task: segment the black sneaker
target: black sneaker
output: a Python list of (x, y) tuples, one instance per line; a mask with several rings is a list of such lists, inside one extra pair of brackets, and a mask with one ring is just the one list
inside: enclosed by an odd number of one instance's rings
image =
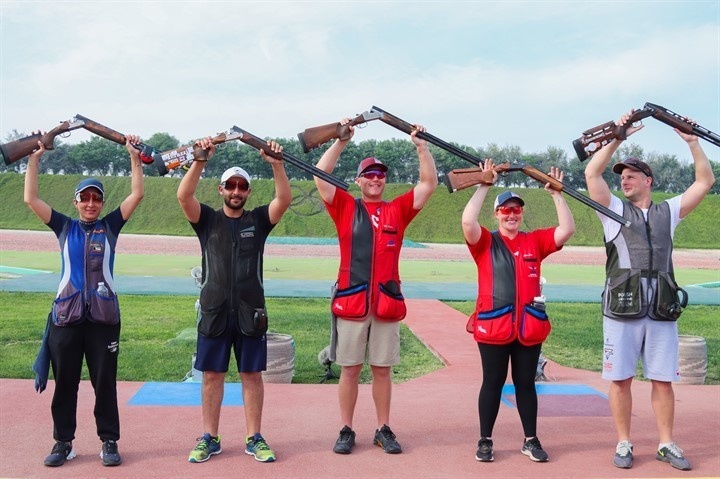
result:
[(482, 436), (478, 443), (478, 448), (475, 457), (477, 461), (484, 462), (494, 462), (493, 447), (493, 440), (483, 437)]
[(398, 454), (402, 452), (402, 448), (397, 441), (395, 435), (387, 425), (383, 425), (380, 429), (375, 431), (374, 440), (375, 444), (383, 448), (384, 452), (391, 454)]
[(525, 455), (527, 455), (532, 460), (536, 462), (548, 462), (548, 454), (543, 450), (539, 440), (537, 437), (535, 437), (525, 441), (520, 451)]
[(104, 466), (116, 466), (121, 464), (122, 460), (120, 455), (118, 451), (118, 447), (116, 441), (112, 440), (106, 440), (103, 444), (100, 454)]
[(72, 442), (56, 441), (56, 442), (51, 451), (50, 455), (47, 456), (44, 461), (44, 465), (54, 467), (62, 466), (67, 461), (73, 458), (77, 455), (73, 449)]
[(355, 440), (356, 434), (351, 428), (346, 425), (341, 430), (338, 438), (332, 451), (339, 454), (350, 454), (355, 444)]

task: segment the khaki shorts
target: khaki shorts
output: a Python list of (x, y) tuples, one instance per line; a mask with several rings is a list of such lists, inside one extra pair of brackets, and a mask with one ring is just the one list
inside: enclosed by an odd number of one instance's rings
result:
[(337, 329), (338, 335), (336, 357), (336, 363), (341, 366), (353, 366), (363, 364), (366, 358), (369, 366), (390, 367), (400, 363), (400, 321), (391, 322), (378, 320), (371, 314), (364, 320), (360, 321), (337, 318)]

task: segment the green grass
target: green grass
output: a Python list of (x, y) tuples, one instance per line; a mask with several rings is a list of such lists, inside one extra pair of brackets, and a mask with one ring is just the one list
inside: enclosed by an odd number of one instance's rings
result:
[[(191, 357), (195, 349), (196, 333), (195, 298), (190, 296), (159, 296), (121, 295), (122, 327), (118, 379), (136, 381), (180, 381), (191, 368)], [(292, 335), (295, 343), (295, 370), (294, 383), (318, 383), (325, 371), (317, 359), (318, 352), (329, 344), (329, 306), (327, 298), (268, 298), (267, 305), (270, 317), (270, 330)], [(0, 307), (3, 312), (3, 319), (0, 323), (0, 377), (15, 378), (33, 378), (31, 367), (38, 349), (53, 295), (45, 293), (16, 293), (0, 292)], [(403, 325), (401, 329), (401, 363), (394, 368), (394, 382), (403, 382), (443, 367), (442, 363)], [(369, 384), (371, 376), (366, 366), (361, 375), (361, 381)], [(238, 381), (237, 375), (228, 375), (228, 381)], [(89, 378), (85, 369), (82, 378)], [(335, 372), (339, 374), (339, 367), (334, 366)]]
[[(550, 303), (547, 308), (553, 327), (551, 334), (543, 345), (543, 355), (564, 366), (600, 372), (602, 364), (603, 337), (602, 330), (602, 318), (599, 304), (579, 303)], [(717, 326), (717, 318), (720, 313), (720, 307), (715, 306), (693, 305), (685, 310), (678, 322), (679, 333), (685, 335), (704, 336), (707, 345), (708, 367), (705, 384), (720, 384), (720, 330)], [(475, 304), (470, 301), (445, 301), (448, 305), (468, 315), (474, 310)]]
[[(116, 276), (157, 276), (180, 277), (188, 276), (192, 267), (200, 264), (200, 256), (176, 255), (137, 255), (123, 254), (116, 257), (114, 272)], [(468, 261), (444, 261), (402, 260), (400, 268), (402, 280), (408, 282), (475, 283), (477, 278), (477, 270), (468, 253)], [(264, 260), (264, 279), (326, 280), (331, 281), (336, 278), (339, 262), (338, 258), (312, 258), (312, 268), (307, 268), (308, 260), (303, 258), (274, 257), (266, 256)], [(563, 265), (548, 264), (542, 266), (542, 274), (550, 284), (601, 285), (604, 281), (604, 266)], [(6, 266), (44, 270), (59, 273), (60, 262), (58, 252), (29, 252), (1, 251), (0, 256), (0, 264)], [(720, 281), (720, 271), (708, 269), (683, 269), (676, 270), (676, 278), (680, 285), (708, 283)]]
[[(120, 380), (145, 381), (180, 381), (190, 369), (192, 353), (195, 349), (195, 298), (190, 296), (159, 296), (121, 295), (120, 300), (122, 312), (121, 352), (118, 375)], [(0, 306), (3, 311), (3, 320), (0, 324), (0, 377), (33, 378), (31, 367), (38, 349), (48, 311), (53, 295), (46, 293), (18, 293), (0, 292)], [(328, 302), (326, 298), (269, 298), (267, 302), (270, 319), (270, 330), (292, 335), (295, 343), (295, 370), (294, 383), (317, 383), (325, 372), (317, 360), (317, 354), (328, 344), (329, 326)], [(574, 303), (550, 303), (549, 310), (553, 323), (553, 331), (543, 347), (544, 355), (565, 366), (600, 372), (601, 366), (602, 340), (602, 324), (598, 304)], [(720, 313), (720, 306), (690, 306), (679, 320), (680, 333), (705, 337), (708, 350), (708, 369), (706, 384), (720, 384), (720, 336), (715, 319)], [(394, 382), (403, 382), (443, 367), (440, 361), (403, 325), (401, 329), (401, 363), (394, 368)], [(448, 305), (469, 315), (475, 305), (470, 301), (447, 301)], [(367, 366), (360, 377), (363, 383), (371, 382)], [(236, 375), (229, 375), (228, 380), (237, 381)], [(87, 380), (87, 371), (82, 375)]]

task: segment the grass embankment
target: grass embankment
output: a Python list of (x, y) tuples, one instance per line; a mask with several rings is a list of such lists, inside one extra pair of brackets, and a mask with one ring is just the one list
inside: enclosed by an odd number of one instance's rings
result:
[[(176, 197), (179, 178), (145, 177), (145, 199), (124, 229), (123, 233), (158, 234), (192, 236), (193, 232), (181, 212)], [(427, 205), (408, 228), (406, 238), (418, 242), (463, 244), (460, 221), (462, 211), (473, 191), (473, 187), (450, 195), (444, 186), (440, 185), (433, 194)], [(273, 236), (334, 237), (336, 232), (328, 216), (324, 213), (314, 183), (310, 181), (292, 181), (293, 205), (273, 231)], [(720, 222), (707, 220), (716, 217), (720, 207), (720, 197), (712, 195), (704, 199), (695, 211), (680, 224), (675, 235), (674, 248), (696, 248), (703, 249), (720, 247)], [(23, 176), (15, 173), (1, 173), (0, 186), (4, 199), (0, 204), (0, 229), (47, 230), (23, 203)], [(72, 193), (81, 177), (76, 175), (39, 175), (39, 189), (41, 197), (60, 212), (73, 215)], [(540, 188), (516, 188), (527, 204), (523, 229), (533, 229), (556, 224), (556, 213), (546, 192)], [(568, 201), (578, 229), (567, 244), (581, 246), (602, 246), (602, 230), (595, 211), (570, 197)], [(102, 177), (107, 197), (107, 208), (116, 208), (130, 190), (128, 177)], [(252, 180), (253, 191), (248, 202), (249, 208), (269, 202), (275, 189), (271, 180)], [(217, 192), (218, 179), (202, 179), (196, 193), (200, 201), (219, 207), (221, 202)], [(480, 216), (483, 225), (495, 230), (496, 224), (491, 212), (493, 197), (501, 190), (491, 191)], [(385, 196), (390, 198), (408, 190), (411, 185), (389, 184)], [(654, 201), (661, 201), (671, 195), (655, 192)], [(357, 186), (353, 184), (349, 191), (355, 195), (359, 194)]]

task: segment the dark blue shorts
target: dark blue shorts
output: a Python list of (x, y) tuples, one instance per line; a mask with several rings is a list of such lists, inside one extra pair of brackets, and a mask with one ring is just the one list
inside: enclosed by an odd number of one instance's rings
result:
[(233, 327), (228, 327), (221, 336), (211, 338), (198, 333), (195, 367), (198, 371), (228, 372), (231, 349), (234, 349), (238, 372), (258, 372), (266, 370), (267, 364), (267, 346), (266, 335), (259, 337), (246, 336), (240, 333)]

